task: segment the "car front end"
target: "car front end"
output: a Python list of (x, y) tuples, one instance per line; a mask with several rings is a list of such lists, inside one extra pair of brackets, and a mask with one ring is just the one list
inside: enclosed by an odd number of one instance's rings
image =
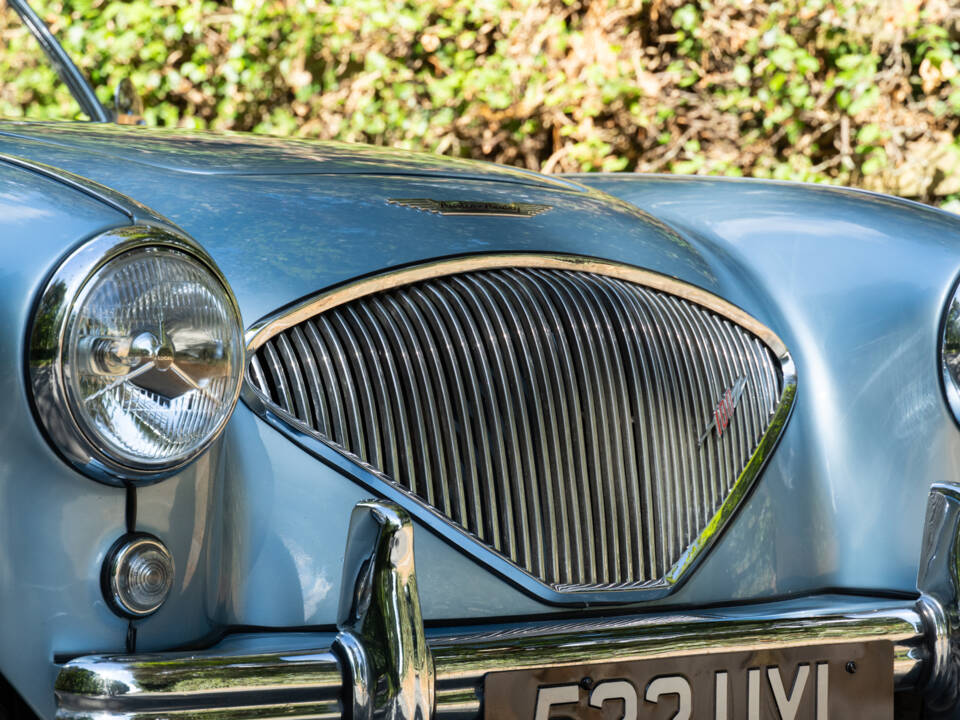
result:
[(488, 717), (933, 717), (957, 705), (959, 438), (952, 404), (958, 222), (947, 213), (864, 192), (783, 183), (612, 175), (557, 177), (386, 150), (250, 137), (94, 126), (1, 123), (0, 212), (8, 252), (2, 287), (4, 413), (0, 571), (0, 674), (38, 717)]

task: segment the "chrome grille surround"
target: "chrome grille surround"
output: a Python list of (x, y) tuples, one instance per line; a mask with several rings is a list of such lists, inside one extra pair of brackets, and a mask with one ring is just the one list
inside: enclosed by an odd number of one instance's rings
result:
[[(248, 372), (244, 398), (253, 409), (308, 450), (334, 462), (372, 490), (401, 503), (441, 535), (524, 588), (553, 602), (633, 600), (667, 592), (687, 573), (733, 515), (765, 463), (789, 415), (796, 386), (792, 360), (775, 334), (738, 308), (701, 289), (661, 275), (620, 264), (580, 257), (518, 254), (474, 256), (421, 265), (368, 278), (319, 295), (258, 324), (248, 332)], [(748, 381), (738, 412), (721, 438), (713, 434), (699, 447), (697, 442), (724, 393), (742, 376)]]

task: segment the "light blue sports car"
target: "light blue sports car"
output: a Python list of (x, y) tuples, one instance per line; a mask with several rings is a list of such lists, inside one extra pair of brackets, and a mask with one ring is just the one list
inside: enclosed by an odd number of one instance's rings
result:
[[(959, 717), (960, 693), (960, 218), (918, 204), (856, 190), (748, 180), (626, 175), (546, 176), (511, 168), (379, 148), (120, 126), (24, 1), (11, 0), (92, 123), (0, 123), (0, 599), (0, 719), (13, 720), (507, 719), (827, 720)], [(135, 110), (129, 92), (120, 92), (117, 113)]]

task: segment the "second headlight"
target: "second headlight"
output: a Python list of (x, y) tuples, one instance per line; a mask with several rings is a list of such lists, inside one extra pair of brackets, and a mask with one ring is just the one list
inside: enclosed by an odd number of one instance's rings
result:
[(240, 316), (229, 288), (208, 259), (188, 240), (161, 230), (131, 228), (99, 237), (70, 256), (57, 271), (41, 298), (31, 335), (30, 368), (38, 414), (58, 450), (91, 475), (106, 482), (152, 481), (184, 465), (205, 449), (222, 428), (236, 404), (242, 373), (244, 351)]

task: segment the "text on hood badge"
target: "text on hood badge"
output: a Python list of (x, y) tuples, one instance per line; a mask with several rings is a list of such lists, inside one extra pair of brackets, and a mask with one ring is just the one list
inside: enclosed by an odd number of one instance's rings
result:
[(418, 198), (400, 199), (387, 199), (388, 203), (435, 214), (444, 215), (479, 216), (532, 217), (553, 209), (551, 205), (518, 202), (514, 203), (508, 203), (462, 200), (439, 200), (424, 198)]
[(710, 421), (698, 441), (698, 445), (701, 446), (715, 427), (718, 435), (722, 436), (729, 423), (746, 387), (747, 377), (743, 376), (736, 380), (732, 388), (725, 390), (716, 408)]

